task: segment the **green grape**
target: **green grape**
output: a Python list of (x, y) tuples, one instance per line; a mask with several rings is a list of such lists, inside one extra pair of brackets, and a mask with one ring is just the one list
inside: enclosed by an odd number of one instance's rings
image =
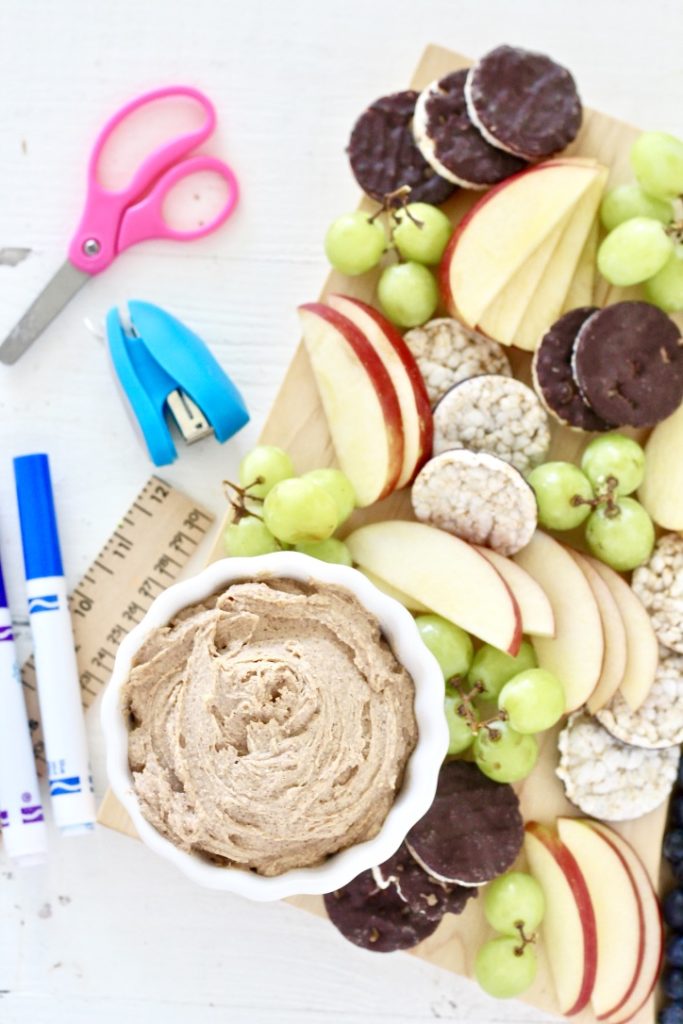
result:
[(474, 657), (468, 676), (468, 683), (472, 686), (477, 683), (483, 683), (482, 699), (497, 700), (500, 692), (505, 683), (519, 673), (537, 667), (537, 660), (535, 652), (530, 642), (525, 640), (521, 644), (518, 654), (514, 657), (486, 644), (479, 648)]
[(641, 134), (632, 147), (630, 156), (632, 166), (641, 187), (652, 196), (674, 198), (683, 193), (683, 141), (667, 133), (651, 131)]
[(479, 985), (487, 994), (500, 999), (513, 997), (527, 990), (533, 983), (537, 970), (537, 958), (533, 945), (523, 945), (520, 938), (501, 936), (488, 941), (481, 946), (476, 955), (475, 962), (475, 976)]
[(645, 468), (645, 454), (642, 448), (635, 440), (618, 433), (600, 435), (590, 442), (582, 455), (581, 468), (597, 492), (605, 492), (609, 477), (617, 479), (616, 493), (620, 495), (632, 494), (642, 484)]
[(355, 276), (366, 272), (378, 264), (386, 247), (386, 236), (384, 227), (379, 219), (371, 220), (366, 212), (356, 211), (340, 216), (330, 225), (325, 238), (325, 253), (331, 265), (337, 270), (350, 276)]
[(644, 288), (646, 299), (666, 312), (675, 313), (683, 310), (683, 245), (678, 245), (669, 259), (659, 271), (645, 283)]
[(303, 479), (310, 480), (324, 488), (334, 500), (337, 506), (340, 525), (348, 519), (356, 505), (356, 496), (353, 486), (348, 478), (341, 470), (334, 468), (319, 468), (303, 474)]
[(435, 265), (439, 263), (453, 230), (450, 220), (440, 209), (430, 204), (420, 202), (409, 204), (406, 208), (398, 210), (395, 216), (398, 223), (393, 232), (394, 243), (403, 259), (415, 261), (422, 264)]
[(295, 546), (295, 550), (299, 552), (329, 563), (340, 564), (350, 566), (353, 564), (350, 552), (346, 544), (342, 541), (333, 537), (331, 537), (326, 540), (312, 543), (300, 543)]
[[(264, 499), (274, 485), (295, 475), (294, 467), (290, 456), (283, 449), (269, 445), (259, 445), (243, 457), (239, 469), (239, 480), (242, 487), (249, 488), (249, 496)], [(261, 483), (254, 483), (260, 479)]]
[(379, 280), (377, 293), (379, 302), (384, 312), (393, 323), (401, 327), (413, 327), (421, 325), (431, 318), (438, 304), (438, 290), (435, 278), (430, 270), (421, 264), (412, 261), (389, 266), (383, 272)]
[(462, 699), (459, 695), (448, 692), (445, 698), (444, 709), (449, 731), (449, 740), (448, 755), (459, 754), (470, 747), (474, 739), (474, 735), (465, 717), (459, 714), (457, 709), (462, 703)]
[(616, 507), (615, 513), (611, 514), (608, 505), (601, 505), (592, 513), (587, 522), (585, 538), (589, 548), (595, 556), (617, 571), (628, 571), (635, 568), (647, 560), (653, 549), (655, 538), (654, 528), (651, 518), (643, 507), (635, 499), (628, 497), (620, 497), (614, 503)]
[(666, 263), (673, 250), (673, 243), (661, 221), (645, 217), (637, 217), (620, 224), (609, 233), (599, 247), (597, 257), (598, 270), (611, 284), (625, 287), (641, 283), (656, 274)]
[(230, 556), (253, 556), (281, 550), (280, 545), (261, 519), (253, 516), (245, 516), (237, 522), (229, 524), (224, 530), (223, 539), (226, 554)]
[(590, 506), (586, 504), (573, 504), (574, 498), (580, 498), (584, 502), (593, 500), (594, 495), (590, 482), (577, 466), (568, 462), (555, 461), (542, 464), (534, 468), (528, 476), (528, 482), (534, 490), (538, 506), (538, 516), (540, 524), (550, 529), (559, 530), (570, 530), (581, 524), (587, 517), (590, 511)]
[(263, 517), (266, 525), (273, 535), (285, 543), (298, 544), (325, 540), (332, 535), (338, 524), (337, 506), (334, 500), (324, 488), (312, 481), (301, 477), (284, 480), (275, 485), (266, 497), (263, 507)]
[(484, 890), (483, 909), (487, 922), (497, 931), (505, 935), (519, 936), (519, 925), (523, 928), (525, 934), (529, 936), (537, 930), (545, 914), (545, 897), (541, 887), (534, 877), (526, 873), (518, 871), (510, 871), (489, 883)]
[(657, 198), (644, 192), (637, 183), (629, 183), (618, 186), (606, 193), (601, 205), (600, 212), (601, 221), (607, 231), (611, 231), (620, 224), (635, 217), (645, 217), (655, 219), (667, 224), (673, 220), (674, 212), (672, 203), (667, 199)]
[(538, 756), (538, 743), (533, 735), (519, 733), (506, 722), (498, 721), (485, 728), (479, 728), (474, 741), (474, 753), (477, 766), (489, 778), (498, 782), (514, 782), (525, 778), (532, 771)]
[(565, 708), (565, 692), (562, 684), (555, 675), (541, 668), (534, 668), (520, 673), (507, 682), (501, 691), (498, 702), (499, 708), (507, 713), (510, 726), (518, 732), (524, 734), (541, 732), (555, 725), (563, 715)]
[(436, 614), (429, 613), (417, 616), (415, 621), (422, 640), (438, 661), (446, 680), (456, 676), (465, 676), (470, 668), (473, 656), (473, 645), (470, 636), (460, 627)]

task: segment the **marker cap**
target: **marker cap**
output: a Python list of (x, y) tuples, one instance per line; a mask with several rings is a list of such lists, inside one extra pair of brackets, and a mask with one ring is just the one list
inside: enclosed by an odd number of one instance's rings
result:
[(38, 578), (64, 575), (58, 535), (48, 456), (44, 452), (17, 457), (13, 460), (22, 539), (26, 580)]

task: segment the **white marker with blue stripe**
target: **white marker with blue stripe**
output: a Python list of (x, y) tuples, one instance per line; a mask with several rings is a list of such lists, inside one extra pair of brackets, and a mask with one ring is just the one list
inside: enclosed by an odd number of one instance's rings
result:
[(44, 454), (33, 454), (13, 459), (22, 538), (30, 623), (32, 632), (39, 701), (48, 767), (49, 787), (54, 818), (63, 835), (73, 835), (94, 829), (95, 809), (77, 664), (60, 549), (48, 457)]
[(0, 566), (0, 825), (2, 829), (2, 840), (9, 858), (20, 867), (44, 863), (47, 851), (47, 835), (21, 681), (17, 663), (12, 627), (2, 572)]

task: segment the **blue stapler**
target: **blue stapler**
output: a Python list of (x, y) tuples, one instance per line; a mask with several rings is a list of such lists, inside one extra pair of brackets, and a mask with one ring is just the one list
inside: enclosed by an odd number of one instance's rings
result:
[(202, 340), (180, 321), (156, 305), (132, 299), (128, 304), (130, 326), (124, 325), (118, 309), (112, 308), (106, 316), (107, 341), (115, 372), (139, 426), (151, 459), (156, 466), (168, 465), (176, 459), (177, 453), (168, 424), (168, 415), (172, 417), (185, 441), (191, 443), (214, 433), (219, 442), (225, 442), (249, 421), (249, 413), (240, 392), (219, 365)]

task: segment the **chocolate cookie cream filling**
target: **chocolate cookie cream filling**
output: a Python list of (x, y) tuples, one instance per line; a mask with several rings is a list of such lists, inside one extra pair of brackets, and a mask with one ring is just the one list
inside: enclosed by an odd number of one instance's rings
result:
[(162, 834), (180, 848), (229, 867), (238, 867), (268, 876), (321, 863), (332, 854), (377, 835), (402, 784), (405, 765), (417, 741), (413, 681), (383, 638), (378, 621), (344, 588), (323, 584), (270, 579), (231, 584), (226, 590), (180, 613), (170, 624), (151, 633), (139, 651), (122, 693), (123, 709), (129, 724), (129, 762), (142, 814)]

